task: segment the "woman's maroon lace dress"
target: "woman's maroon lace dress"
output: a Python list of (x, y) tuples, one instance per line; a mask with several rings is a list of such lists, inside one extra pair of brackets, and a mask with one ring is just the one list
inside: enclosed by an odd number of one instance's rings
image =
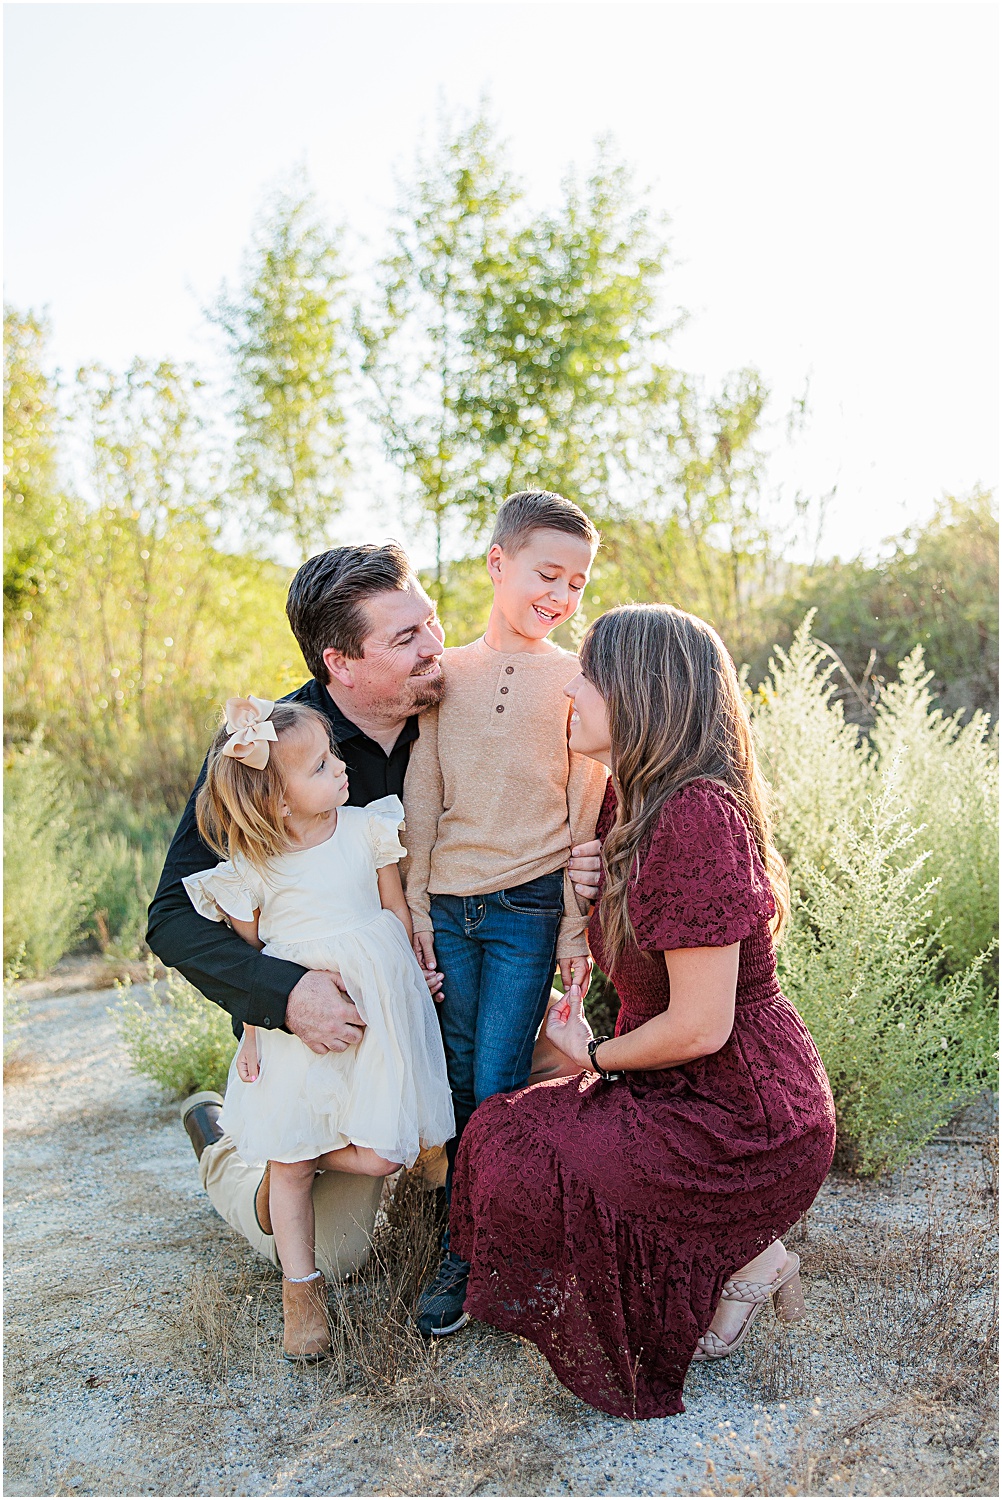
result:
[[(699, 1336), (708, 1328), (727, 1276), (788, 1230), (809, 1207), (830, 1168), (834, 1145), (834, 1108), (824, 1067), (800, 1016), (779, 991), (768, 921), (774, 911), (773, 895), (752, 837), (734, 798), (714, 783), (700, 780), (687, 786), (666, 805), (629, 900), (638, 943), (625, 953), (612, 976), (622, 1001), (616, 1034), (634, 1029), (668, 1008), (670, 995), (663, 950), (741, 943), (733, 1032), (720, 1052), (671, 1069), (631, 1073), (611, 1083), (586, 1074), (490, 1098), (478, 1109), (464, 1133), (457, 1161), (451, 1216), (452, 1246), (472, 1264), (466, 1308), (477, 1318), (536, 1342), (563, 1383), (586, 1402), (615, 1416), (647, 1418), (682, 1412), (682, 1385)], [(616, 806), (611, 785), (598, 827), (602, 838), (610, 828)], [(596, 960), (603, 965), (602, 934), (595, 915), (589, 933)]]

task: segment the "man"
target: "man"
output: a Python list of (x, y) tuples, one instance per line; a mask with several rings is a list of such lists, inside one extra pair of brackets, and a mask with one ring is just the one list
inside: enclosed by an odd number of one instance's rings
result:
[[(286, 605), (289, 621), (313, 678), (289, 697), (318, 709), (329, 719), (349, 776), (349, 803), (358, 807), (390, 793), (401, 797), (410, 748), (419, 735), (419, 714), (440, 700), (444, 689), (440, 661), (445, 639), (434, 608), (398, 543), (338, 548), (308, 560), (294, 576)], [(152, 951), (233, 1016), (238, 1035), (243, 1023), (288, 1029), (317, 1053), (340, 1052), (360, 1041), (364, 1024), (336, 975), (314, 971), (258, 953), (224, 925), (196, 914), (182, 884), (183, 876), (214, 866), (219, 857), (199, 839), (193, 808), (204, 767), (168, 851), (162, 878), (150, 908), (147, 941)], [(216, 1210), (264, 1256), (278, 1265), (268, 1214), (266, 1176), (242, 1163), (218, 1125), (219, 1095), (198, 1093), (182, 1104), (182, 1117), (199, 1159), (199, 1176)], [(329, 1277), (344, 1276), (366, 1260), (382, 1181), (329, 1172), (317, 1178), (314, 1190), (318, 1267)], [(581, 895), (593, 896), (597, 860), (587, 855), (573, 864)], [(441, 975), (428, 975), (433, 993), (441, 985)]]
[[(390, 793), (401, 797), (411, 742), (418, 738), (418, 713), (441, 699), (443, 634), (434, 609), (398, 544), (339, 548), (309, 560), (294, 577), (287, 603), (288, 618), (314, 678), (289, 697), (320, 710), (330, 721), (349, 775), (349, 802), (358, 807)], [(235, 1033), (245, 1022), (267, 1028), (286, 1027), (317, 1053), (344, 1051), (362, 1036), (361, 1017), (334, 974), (314, 972), (255, 951), (227, 927), (197, 915), (181, 882), (185, 875), (213, 866), (219, 857), (199, 839), (193, 807), (204, 766), (170, 847), (150, 913), (147, 940), (152, 951), (233, 1016)], [(219, 1096), (195, 1095), (181, 1109), (199, 1159), (199, 1175), (216, 1210), (260, 1252), (277, 1264), (262, 1174), (241, 1162), (218, 1126)], [(329, 1275), (344, 1274), (365, 1260), (382, 1182), (330, 1172), (318, 1178), (315, 1190), (318, 1265)]]

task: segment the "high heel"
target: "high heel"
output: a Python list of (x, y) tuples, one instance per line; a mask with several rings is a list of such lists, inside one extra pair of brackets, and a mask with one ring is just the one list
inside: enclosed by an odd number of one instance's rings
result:
[(728, 1343), (709, 1330), (700, 1337), (692, 1362), (723, 1358), (735, 1352), (745, 1340), (753, 1322), (764, 1304), (773, 1298), (776, 1317), (785, 1322), (798, 1321), (806, 1316), (806, 1308), (799, 1274), (800, 1262), (798, 1254), (788, 1254), (786, 1262), (778, 1277), (770, 1283), (761, 1283), (733, 1278), (726, 1282), (721, 1293), (721, 1300), (740, 1302), (749, 1305), (749, 1312), (734, 1338)]

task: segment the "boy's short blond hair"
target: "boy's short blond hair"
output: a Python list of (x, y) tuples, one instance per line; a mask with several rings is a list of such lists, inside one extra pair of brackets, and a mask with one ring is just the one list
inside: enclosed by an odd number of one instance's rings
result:
[(515, 493), (506, 498), (499, 509), (489, 546), (499, 545), (509, 555), (516, 553), (527, 544), (532, 533), (539, 530), (556, 530), (576, 536), (587, 542), (593, 550), (599, 545), (599, 534), (591, 520), (578, 505), (559, 494), (542, 490), (532, 490)]

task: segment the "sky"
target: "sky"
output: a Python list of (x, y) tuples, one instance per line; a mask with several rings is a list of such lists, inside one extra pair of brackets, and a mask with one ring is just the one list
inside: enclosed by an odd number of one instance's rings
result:
[[(675, 262), (667, 293), (690, 317), (673, 344), (676, 364), (716, 384), (732, 369), (757, 366), (772, 393), (767, 486), (781, 501), (828, 496), (821, 553), (875, 552), (884, 537), (927, 518), (941, 495), (998, 483), (998, 7), (987, 4), (388, 4), (5, 4), (5, 298), (51, 316), (53, 357), (65, 373), (93, 359), (121, 368), (137, 355), (212, 362), (216, 348), (201, 311), (238, 267), (264, 193), (303, 163), (327, 212), (350, 228), (359, 264), (376, 259), (396, 185), (440, 107), (473, 108), (486, 95), (534, 202), (552, 201), (569, 164), (587, 166), (596, 137), (610, 132), (656, 209), (669, 213)], [(356, 496), (343, 541), (387, 532), (386, 511), (373, 503), (393, 480), (376, 472), (372, 496)], [(791, 442), (783, 417), (808, 388), (808, 425)]]

